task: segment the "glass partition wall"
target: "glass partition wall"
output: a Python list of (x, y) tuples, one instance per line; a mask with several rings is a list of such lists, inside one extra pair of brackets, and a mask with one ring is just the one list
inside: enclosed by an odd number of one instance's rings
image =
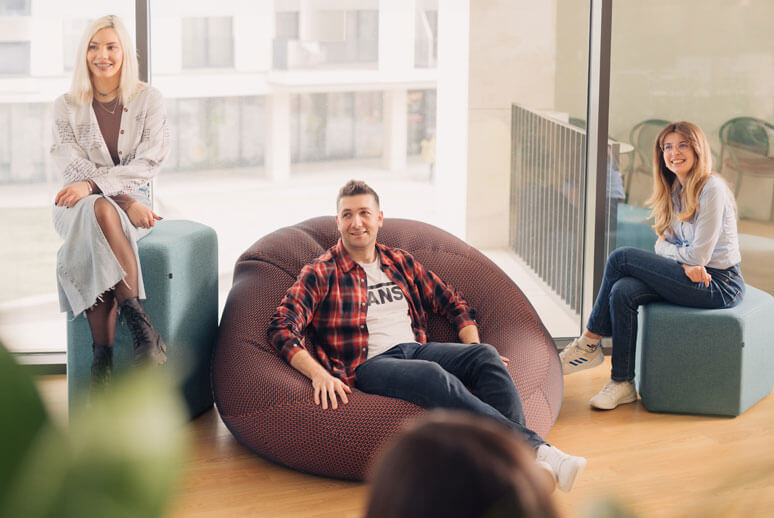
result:
[(720, 2), (711, 9), (701, 0), (639, 2), (634, 0), (623, 0), (613, 4), (609, 128), (611, 136), (634, 147), (633, 159), (624, 164), (627, 205), (632, 213), (647, 211), (641, 208), (651, 191), (651, 173), (654, 138), (666, 121), (687, 120), (698, 124), (708, 137), (713, 154), (713, 169), (728, 182), (736, 197), (743, 274), (747, 283), (774, 294), (774, 272), (769, 265), (774, 255), (774, 63), (774, 40), (771, 36), (770, 21), (774, 16), (774, 3), (767, 0), (735, 0)]
[[(773, 294), (774, 275), (766, 265), (774, 253), (774, 118), (774, 44), (765, 25), (774, 13), (774, 5), (764, 0), (735, 0), (709, 11), (703, 2), (637, 2), (633, 0), (584, 2), (558, 1), (549, 5), (520, 4), (514, 9), (530, 19), (535, 35), (524, 39), (522, 31), (513, 41), (544, 61), (530, 67), (529, 57), (522, 60), (518, 80), (542, 85), (513, 97), (512, 120), (510, 243), (514, 252), (539, 282), (530, 297), (557, 342), (582, 330), (582, 319), (595, 288), (589, 277), (601, 274), (600, 264), (612, 248), (627, 245), (652, 250), (656, 239), (645, 203), (652, 188), (652, 157), (655, 135), (671, 120), (691, 120), (703, 128), (711, 143), (715, 171), (728, 182), (737, 200), (743, 275), (749, 283)], [(588, 181), (593, 172), (586, 140), (587, 116), (602, 103), (590, 103), (595, 94), (607, 93), (607, 157), (600, 156), (596, 202), (586, 197), (593, 187)], [(610, 34), (601, 40), (601, 48), (589, 57), (589, 11), (607, 2)], [(609, 80), (586, 88), (593, 60), (603, 58), (609, 56)], [(595, 212), (593, 205), (599, 208), (595, 232), (581, 236)]]
[(518, 68), (512, 72), (512, 80), (528, 83), (530, 88), (511, 87), (514, 92), (510, 113), (511, 147), (509, 244), (517, 259), (517, 266), (533, 273), (533, 279), (522, 283), (548, 329), (555, 338), (576, 336), (580, 327), (583, 282), (585, 210), (586, 206), (586, 133), (589, 57), (589, 1), (560, 0), (554, 3), (517, 2), (512, 14), (522, 19), (519, 31), (514, 31), (511, 42), (519, 53), (513, 58)]

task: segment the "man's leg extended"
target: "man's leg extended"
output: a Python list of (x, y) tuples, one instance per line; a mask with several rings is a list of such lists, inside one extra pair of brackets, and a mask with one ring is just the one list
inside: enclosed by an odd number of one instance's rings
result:
[[(460, 409), (491, 417), (517, 431), (534, 448), (546, 443), (537, 434), (525, 426), (522, 408), (515, 386), (495, 349), (491, 345), (429, 344), (423, 345), (409, 343), (398, 345), (380, 355), (366, 361), (355, 370), (356, 387), (365, 392), (407, 400), (425, 408), (449, 408)], [(484, 402), (479, 394), (490, 399)], [(503, 413), (495, 404), (509, 414)], [(454, 371), (460, 372), (461, 378)]]
[(477, 398), (491, 406), (512, 422), (522, 425), (526, 424), (522, 405), (518, 391), (499, 353), (493, 346), (486, 344), (466, 344), (430, 342), (416, 349), (414, 358), (431, 361), (438, 364), (446, 371), (458, 378)]

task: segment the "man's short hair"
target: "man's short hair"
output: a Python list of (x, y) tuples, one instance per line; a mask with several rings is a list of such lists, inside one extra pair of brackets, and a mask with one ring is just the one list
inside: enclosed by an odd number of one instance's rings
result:
[(371, 195), (375, 200), (378, 208), (380, 205), (379, 197), (375, 190), (361, 180), (354, 180), (354, 179), (347, 182), (339, 191), (336, 201), (336, 210), (338, 213), (340, 200), (344, 197), (355, 196), (365, 194)]

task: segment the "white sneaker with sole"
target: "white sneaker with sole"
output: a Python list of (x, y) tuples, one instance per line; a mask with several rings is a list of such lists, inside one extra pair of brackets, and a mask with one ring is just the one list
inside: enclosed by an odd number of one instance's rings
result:
[(580, 338), (576, 338), (572, 343), (564, 348), (560, 353), (560, 357), (563, 375), (566, 375), (597, 366), (603, 362), (604, 356), (602, 350), (601, 345), (597, 345), (592, 350), (587, 346), (580, 343)]
[(537, 450), (537, 459), (538, 463), (546, 463), (552, 470), (560, 489), (564, 492), (569, 492), (573, 487), (578, 478), (585, 468), (587, 462), (586, 458), (569, 455), (555, 447), (547, 444), (543, 444)]
[(637, 400), (637, 391), (632, 381), (618, 382), (610, 379), (600, 392), (591, 399), (590, 403), (592, 407), (603, 410), (610, 410), (615, 408), (621, 404), (631, 403)]

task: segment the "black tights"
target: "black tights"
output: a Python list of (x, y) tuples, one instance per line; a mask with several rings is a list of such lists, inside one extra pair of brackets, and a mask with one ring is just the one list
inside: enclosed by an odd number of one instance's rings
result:
[(109, 201), (103, 198), (98, 198), (94, 205), (96, 219), (116, 258), (126, 274), (125, 278), (108, 291), (102, 295), (102, 299), (85, 312), (95, 345), (112, 346), (114, 342), (118, 307), (125, 300), (138, 296), (138, 279), (137, 260), (131, 245), (122, 228), (120, 217), (115, 208)]

